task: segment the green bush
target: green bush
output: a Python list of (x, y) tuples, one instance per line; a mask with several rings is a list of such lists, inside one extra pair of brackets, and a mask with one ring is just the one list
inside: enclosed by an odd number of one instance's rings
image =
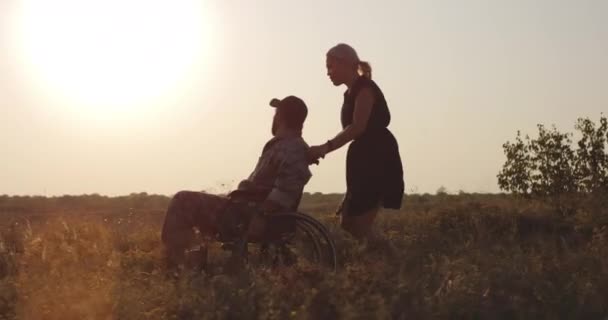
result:
[(608, 155), (606, 151), (608, 140), (608, 120), (602, 115), (599, 126), (587, 118), (579, 118), (575, 126), (580, 136), (576, 150), (572, 144), (573, 133), (560, 133), (555, 127), (548, 129), (542, 125), (538, 125), (538, 137), (532, 138), (527, 135), (523, 138), (519, 130), (514, 142), (507, 142), (503, 145), (506, 161), (498, 175), (498, 182), (500, 189), (530, 198), (536, 198), (549, 199), (563, 213), (573, 213), (573, 203), (583, 195), (605, 196), (608, 192)]

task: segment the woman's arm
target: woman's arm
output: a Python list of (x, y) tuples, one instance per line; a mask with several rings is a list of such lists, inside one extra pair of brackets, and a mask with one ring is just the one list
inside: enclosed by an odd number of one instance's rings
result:
[(363, 133), (365, 131), (374, 102), (374, 97), (372, 91), (368, 86), (360, 91), (355, 100), (355, 106), (353, 114), (353, 122), (342, 131), (335, 136), (331, 141), (332, 148), (327, 153), (340, 148), (344, 145), (353, 140)]
[(356, 97), (352, 123), (339, 133), (332, 139), (326, 143), (318, 146), (311, 147), (309, 153), (312, 159), (316, 160), (320, 157), (324, 157), (328, 153), (340, 148), (360, 135), (365, 131), (374, 103), (374, 97), (371, 88), (367, 87), (362, 89)]

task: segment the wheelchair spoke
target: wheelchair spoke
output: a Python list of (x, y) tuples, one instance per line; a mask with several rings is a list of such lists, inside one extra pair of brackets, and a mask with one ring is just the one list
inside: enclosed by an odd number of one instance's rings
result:
[(311, 242), (313, 243), (314, 247), (314, 257), (313, 259), (318, 263), (321, 259), (321, 245), (320, 245), (318, 240), (314, 233), (314, 229), (305, 223), (299, 222), (298, 220), (298, 227), (303, 229), (306, 234)]

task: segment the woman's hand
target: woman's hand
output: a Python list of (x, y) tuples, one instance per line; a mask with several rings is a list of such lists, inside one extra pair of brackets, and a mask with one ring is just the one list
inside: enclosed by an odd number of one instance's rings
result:
[(327, 144), (321, 144), (323, 145), (311, 146), (308, 150), (308, 155), (309, 163), (318, 163), (319, 158), (322, 158), (329, 152)]
[(308, 151), (308, 158), (309, 164), (318, 163), (319, 159), (323, 157), (328, 153), (338, 149), (356, 138), (365, 132), (371, 113), (374, 103), (374, 94), (370, 87), (364, 87), (359, 93), (355, 101), (355, 109), (353, 113), (353, 121), (335, 137), (324, 144), (310, 147)]

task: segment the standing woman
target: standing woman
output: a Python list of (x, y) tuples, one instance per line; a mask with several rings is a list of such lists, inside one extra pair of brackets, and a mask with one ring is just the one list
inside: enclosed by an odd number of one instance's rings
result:
[(326, 56), (327, 75), (335, 86), (346, 85), (341, 113), (341, 122), (343, 130), (324, 144), (310, 147), (309, 156), (314, 161), (352, 141), (348, 148), (346, 164), (346, 174), (347, 190), (342, 204), (338, 212), (341, 216), (341, 227), (360, 240), (368, 238), (374, 221), (381, 207), (395, 209), (400, 209), (404, 191), (403, 169), (397, 141), (387, 127), (391, 118), (387, 103), (381, 90), (371, 78), (371, 68), (368, 63), (360, 60), (356, 52), (351, 46), (341, 43), (330, 49)]

